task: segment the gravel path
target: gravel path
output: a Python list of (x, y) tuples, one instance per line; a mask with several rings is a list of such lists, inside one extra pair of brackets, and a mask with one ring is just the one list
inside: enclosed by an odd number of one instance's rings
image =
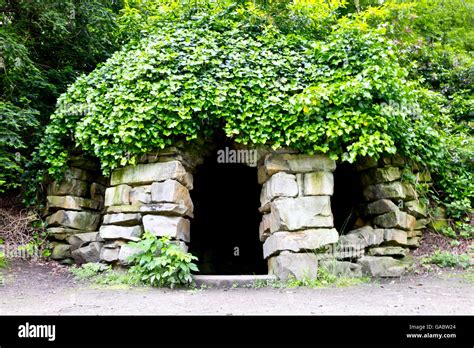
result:
[(366, 284), (343, 288), (304, 289), (245, 288), (190, 290), (169, 290), (148, 288), (102, 287), (85, 282), (76, 282), (64, 269), (48, 264), (29, 263), (23, 262), (11, 266), (4, 273), (4, 284), (0, 286), (0, 315), (7, 315), (215, 315), (256, 315), (383, 315), (387, 314), (396, 315), (474, 315), (474, 285), (464, 277), (466, 273), (450, 272), (433, 275), (403, 277), (398, 280), (381, 280)]

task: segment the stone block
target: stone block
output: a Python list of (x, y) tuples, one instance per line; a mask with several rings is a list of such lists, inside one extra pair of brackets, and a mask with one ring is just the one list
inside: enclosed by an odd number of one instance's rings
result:
[(130, 258), (135, 255), (139, 254), (143, 251), (138, 248), (127, 245), (123, 245), (120, 249), (118, 255), (118, 260), (120, 264), (125, 265), (129, 265), (130, 263)]
[(404, 202), (404, 210), (411, 215), (418, 219), (425, 218), (428, 216), (427, 207), (421, 201), (417, 200), (411, 200), (413, 201), (408, 201)]
[(333, 227), (333, 217), (331, 211), (330, 198), (327, 196), (307, 196), (309, 197), (285, 198), (280, 198), (275, 200), (271, 203), (270, 224), (270, 229), (272, 233), (278, 231), (292, 231), (310, 228), (329, 227)]
[(260, 197), (261, 206), (264, 207), (263, 210), (268, 210), (264, 208), (268, 204), (274, 199), (280, 197), (296, 197), (298, 194), (298, 188), (295, 175), (290, 174), (282, 172), (279, 172), (270, 177), (270, 179), (263, 185)]
[(402, 185), (405, 197), (405, 200), (410, 200), (417, 199), (417, 195), (415, 190), (411, 184), (407, 183), (402, 183)]
[(407, 246), (410, 248), (418, 248), (420, 245), (421, 237), (419, 236), (415, 236), (413, 237), (407, 238)]
[(68, 258), (71, 256), (71, 247), (69, 244), (53, 242), (52, 245), (52, 249), (51, 258), (54, 260), (59, 260), (63, 259)]
[(99, 232), (90, 232), (86, 233), (79, 233), (72, 235), (71, 236), (67, 238), (67, 242), (71, 245), (71, 250), (74, 250), (79, 248), (89, 243), (98, 241), (99, 236)]
[(266, 214), (262, 216), (262, 220), (259, 226), (259, 237), (260, 241), (264, 242), (270, 235), (271, 234), (270, 229), (270, 215), (268, 214)]
[(373, 223), (379, 227), (388, 228), (392, 228), (408, 230), (413, 230), (416, 225), (416, 218), (404, 212), (400, 211), (391, 211), (393, 212), (386, 213), (378, 216), (373, 219)]
[(57, 208), (69, 210), (73, 210), (80, 211), (85, 209), (94, 210), (99, 210), (102, 204), (98, 201), (93, 200), (80, 197), (70, 196), (47, 196), (47, 201), (48, 209)]
[(268, 259), (268, 264), (269, 274), (272, 274), (276, 276), (281, 280), (287, 280), (288, 278), (305, 279), (312, 279), (317, 277), (318, 265), (318, 260), (315, 254), (309, 253), (295, 253), (284, 251), (277, 255)]
[(320, 172), (315, 172), (304, 174), (304, 195), (308, 196), (317, 195), (327, 195), (332, 196), (334, 192), (334, 180), (333, 173), (329, 172), (319, 171)]
[(157, 215), (144, 215), (143, 218), (143, 225), (145, 230), (157, 236), (166, 236), (188, 242), (190, 241), (190, 221), (182, 217), (172, 217)]
[(395, 181), (401, 178), (401, 171), (398, 167), (394, 167), (388, 166), (389, 167), (371, 169), (366, 171), (361, 174), (361, 180), (363, 185), (366, 186), (374, 184), (386, 183)]
[(389, 212), (396, 211), (395, 212), (399, 210), (398, 206), (394, 204), (391, 200), (385, 199), (381, 199), (367, 205), (366, 212), (367, 215), (377, 215), (384, 214)]
[(118, 213), (114, 214), (108, 214), (104, 215), (103, 224), (104, 225), (122, 225), (127, 226), (136, 225), (140, 223), (141, 221), (141, 214), (137, 213)]
[(87, 245), (83, 247), (76, 249), (72, 251), (72, 257), (77, 264), (81, 264), (95, 262), (100, 262), (100, 254), (102, 247), (103, 243), (97, 242), (92, 242)]
[(345, 261), (329, 260), (320, 260), (320, 266), (326, 270), (331, 274), (338, 276), (354, 277), (358, 277), (362, 276), (362, 268), (360, 264)]
[(115, 239), (122, 239), (136, 241), (140, 240), (143, 230), (141, 226), (132, 226), (130, 227), (126, 226), (106, 225), (100, 227), (100, 235), (104, 240)]
[(384, 232), (384, 238), (385, 244), (390, 245), (395, 245), (406, 246), (407, 244), (407, 232), (402, 230), (394, 229), (385, 229)]
[(90, 197), (94, 200), (101, 202), (105, 201), (104, 200), (106, 188), (107, 187), (99, 183), (94, 182), (94, 183), (91, 184), (90, 189)]
[(142, 185), (151, 184), (154, 182), (159, 182), (171, 179), (179, 181), (182, 184), (189, 189), (192, 189), (192, 176), (187, 173), (183, 165), (178, 161), (171, 161), (167, 162), (162, 162), (147, 164), (141, 164), (134, 166), (129, 166), (114, 170), (111, 176), (111, 186), (115, 186), (121, 184)]
[(405, 270), (405, 266), (402, 262), (391, 257), (386, 256), (382, 257), (370, 256), (365, 256), (357, 261), (362, 267), (362, 271), (363, 273), (372, 277), (399, 277), (403, 274)]
[(130, 194), (129, 196), (130, 200), (130, 204), (147, 204), (151, 203), (152, 199), (151, 198), (151, 187), (150, 185), (147, 185), (143, 186), (135, 187), (130, 190)]
[(126, 205), (130, 204), (130, 192), (132, 188), (130, 186), (123, 184), (114, 187), (110, 187), (106, 189), (105, 194), (105, 200), (104, 205), (107, 207), (117, 205)]
[(172, 203), (184, 206), (188, 209), (189, 213), (193, 211), (193, 204), (188, 189), (177, 181), (175, 180), (167, 180), (163, 182), (156, 182), (151, 185), (151, 198), (152, 202), (161, 203)]
[(359, 171), (367, 170), (367, 169), (376, 167), (379, 165), (378, 164), (377, 160), (371, 157), (365, 157), (363, 158), (358, 160), (356, 164), (356, 170)]
[(68, 168), (67, 168), (64, 174), (65, 178), (71, 179), (75, 179), (85, 181), (92, 181), (93, 177), (93, 174), (89, 171), (82, 169), (74, 167), (70, 167)]
[(404, 187), (400, 182), (396, 181), (394, 182), (386, 183), (371, 185), (364, 188), (363, 193), (364, 197), (369, 201), (373, 201), (381, 199), (405, 199), (406, 195)]
[(341, 236), (340, 243), (347, 246), (351, 245), (355, 247), (360, 247), (364, 248), (368, 246), (373, 246), (380, 245), (384, 240), (384, 230), (380, 229), (375, 229), (370, 226), (364, 226), (354, 230), (352, 230), (345, 235)]
[(109, 248), (103, 247), (101, 250), (100, 256), (100, 260), (108, 262), (113, 262), (118, 261), (118, 258), (120, 249), (119, 247), (115, 248)]
[(429, 219), (417, 219), (415, 227), (415, 230), (421, 230), (426, 228), (430, 221)]
[(407, 249), (400, 247), (390, 246), (388, 247), (377, 247), (369, 249), (370, 250), (366, 253), (370, 256), (390, 256), (400, 258), (405, 257), (407, 254)]
[(88, 182), (69, 177), (65, 177), (60, 181), (55, 181), (48, 186), (47, 193), (48, 196), (60, 196), (69, 195), (82, 197), (86, 197), (88, 194)]
[(193, 215), (189, 208), (185, 206), (172, 203), (157, 203), (153, 204), (144, 205), (138, 204), (130, 205), (112, 206), (107, 208), (106, 211), (108, 214), (123, 213), (136, 213), (157, 214), (169, 216), (185, 216), (193, 217)]
[(61, 226), (84, 231), (96, 231), (100, 221), (100, 214), (98, 213), (82, 211), (74, 211), (60, 210), (46, 218), (47, 225), (51, 227)]
[(313, 250), (329, 244), (336, 243), (338, 240), (338, 232), (334, 229), (309, 229), (304, 231), (294, 232), (276, 232), (266, 239), (263, 246), (264, 258), (277, 254), (282, 251), (288, 251), (299, 252), (307, 250)]
[(327, 156), (318, 154), (314, 155), (298, 154), (270, 154), (265, 157), (264, 164), (266, 172), (269, 176), (281, 171), (291, 173), (305, 173), (317, 171), (334, 171), (336, 167), (335, 161), (328, 158)]

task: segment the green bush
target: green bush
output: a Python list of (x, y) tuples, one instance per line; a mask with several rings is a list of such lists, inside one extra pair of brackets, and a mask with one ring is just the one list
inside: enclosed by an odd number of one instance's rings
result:
[(462, 268), (466, 269), (470, 267), (470, 256), (467, 254), (453, 254), (449, 252), (437, 250), (430, 256), (422, 260), (422, 263), (427, 264), (434, 264), (440, 267), (447, 268), (451, 267), (456, 268)]
[(145, 232), (142, 238), (139, 242), (135, 242), (129, 243), (130, 246), (141, 251), (129, 258), (132, 265), (129, 271), (131, 275), (136, 277), (141, 282), (148, 285), (162, 287), (174, 287), (178, 285), (188, 285), (192, 283), (191, 271), (197, 272), (198, 268), (192, 261), (198, 258), (189, 253), (184, 252), (181, 248), (167, 237), (158, 238), (149, 232)]

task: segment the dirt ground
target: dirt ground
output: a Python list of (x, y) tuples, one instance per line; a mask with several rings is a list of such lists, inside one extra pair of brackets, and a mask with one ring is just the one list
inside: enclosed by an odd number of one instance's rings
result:
[(61, 267), (33, 262), (17, 262), (3, 271), (4, 282), (0, 287), (0, 315), (389, 315), (474, 315), (474, 289), (472, 281), (466, 280), (466, 272), (447, 272), (418, 276), (410, 276), (395, 280), (379, 280), (369, 283), (345, 288), (291, 289), (259, 288), (221, 288), (176, 290), (145, 288), (131, 288), (123, 286), (100, 286), (81, 281), (77, 281)]

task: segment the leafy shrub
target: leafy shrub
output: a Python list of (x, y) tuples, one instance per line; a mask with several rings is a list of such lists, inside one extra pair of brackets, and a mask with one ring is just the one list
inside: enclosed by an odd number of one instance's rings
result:
[(453, 254), (449, 252), (437, 250), (430, 256), (421, 260), (425, 264), (434, 264), (444, 268), (450, 267), (454, 267), (467, 269), (470, 265), (470, 256), (467, 254)]
[(189, 253), (184, 252), (181, 248), (167, 237), (158, 238), (149, 232), (145, 232), (142, 238), (139, 242), (133, 242), (128, 245), (141, 251), (129, 258), (132, 265), (129, 271), (131, 275), (136, 276), (140, 282), (148, 285), (173, 288), (177, 285), (188, 285), (192, 283), (191, 271), (197, 272), (198, 268), (192, 261), (198, 258)]
[(104, 285), (137, 285), (140, 283), (136, 277), (132, 277), (128, 272), (124, 272), (113, 270), (111, 266), (99, 263), (86, 263), (79, 267), (74, 265), (68, 270), (73, 274), (76, 279), (83, 280), (88, 280), (92, 281), (97, 284)]

